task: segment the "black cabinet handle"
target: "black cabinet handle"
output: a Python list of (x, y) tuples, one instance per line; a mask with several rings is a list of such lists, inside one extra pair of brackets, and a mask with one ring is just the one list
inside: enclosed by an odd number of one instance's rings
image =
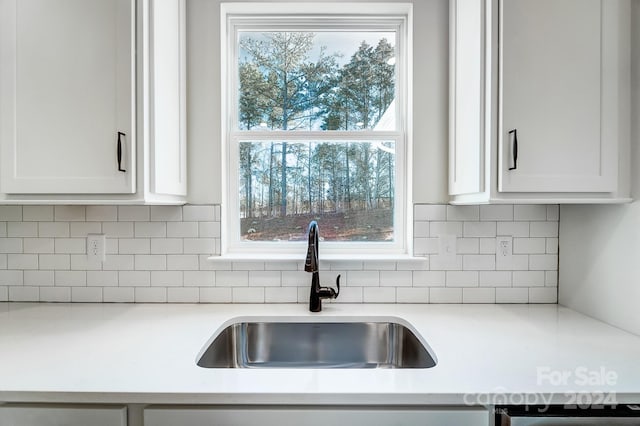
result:
[(118, 131), (117, 148), (117, 155), (118, 171), (122, 172), (126, 172), (126, 170), (122, 168), (122, 164), (121, 166), (122, 160), (122, 144), (121, 137), (126, 135), (125, 133)]
[(509, 167), (508, 171), (509, 170), (513, 170), (517, 169), (518, 150), (517, 129), (513, 129), (508, 132), (509, 136), (513, 134), (513, 137), (511, 139), (512, 143), (511, 144), (511, 151), (513, 162), (513, 167)]

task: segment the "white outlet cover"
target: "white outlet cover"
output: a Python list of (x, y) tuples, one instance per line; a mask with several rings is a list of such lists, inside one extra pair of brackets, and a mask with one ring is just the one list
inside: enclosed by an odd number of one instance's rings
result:
[(496, 255), (499, 259), (500, 257), (505, 258), (512, 256), (513, 252), (513, 238), (509, 236), (508, 237), (502, 236), (504, 237), (496, 237)]
[(87, 234), (87, 257), (90, 262), (104, 262), (106, 255), (106, 239), (105, 234)]
[(457, 251), (457, 235), (440, 235), (438, 240), (439, 246), (439, 256), (441, 257), (441, 261), (448, 263), (455, 263), (456, 259)]

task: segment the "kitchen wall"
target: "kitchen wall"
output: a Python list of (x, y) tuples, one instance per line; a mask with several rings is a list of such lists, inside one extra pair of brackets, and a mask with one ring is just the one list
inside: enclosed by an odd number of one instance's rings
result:
[[(266, 261), (248, 262), (212, 261), (207, 258), (220, 250), (220, 205), (188, 205), (184, 206), (0, 206), (0, 301), (87, 302), (147, 302), (264, 303), (307, 302), (311, 276), (303, 270), (304, 247), (299, 261), (281, 262)], [(321, 284), (333, 284), (336, 274), (341, 274), (343, 287), (338, 302), (367, 303), (555, 303), (557, 299), (558, 206), (508, 205), (484, 206), (453, 206), (420, 204), (414, 208), (414, 251), (421, 259), (397, 261), (338, 261), (321, 263)], [(87, 233), (104, 233), (107, 239), (106, 262), (90, 263), (86, 255), (86, 237)], [(457, 251), (450, 261), (439, 254), (439, 235), (456, 235)], [(513, 236), (513, 255), (506, 258), (496, 256), (496, 236)]]
[[(448, 121), (448, 38), (449, 0), (399, 0), (413, 3), (414, 13), (413, 90), (413, 181), (421, 184), (413, 186), (413, 202), (418, 203), (448, 203), (447, 187)], [(219, 11), (221, 0), (188, 0), (187, 6), (188, 130), (189, 202), (195, 204), (221, 204), (220, 145), (221, 141), (220, 126), (220, 15)], [(380, 0), (385, 3), (398, 0)], [(373, 0), (350, 0), (356, 2)]]
[[(640, 200), (627, 205), (601, 206), (563, 206), (561, 210), (560, 231), (560, 284), (559, 302), (566, 306), (640, 335), (640, 312), (638, 305), (640, 298)], [(640, 0), (632, 0), (632, 94), (632, 125), (631, 129), (632, 195), (636, 201), (640, 198), (640, 122), (640, 38)]]

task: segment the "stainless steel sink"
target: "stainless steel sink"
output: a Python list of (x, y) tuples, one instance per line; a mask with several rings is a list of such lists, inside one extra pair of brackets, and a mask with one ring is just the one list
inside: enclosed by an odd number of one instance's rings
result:
[(206, 368), (429, 368), (436, 365), (434, 354), (422, 340), (406, 326), (394, 321), (378, 321), (356, 322), (345, 319), (338, 322), (324, 322), (242, 321), (233, 323), (220, 331), (205, 347), (198, 358), (197, 365)]

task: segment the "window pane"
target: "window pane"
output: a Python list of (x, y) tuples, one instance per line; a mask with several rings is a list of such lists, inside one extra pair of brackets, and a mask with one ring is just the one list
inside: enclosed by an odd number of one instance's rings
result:
[(238, 37), (238, 117), (240, 130), (375, 130), (395, 130), (396, 33), (392, 31), (319, 31), (315, 32), (285, 31), (268, 32), (240, 31)]
[(239, 142), (239, 186), (241, 239), (248, 241), (300, 241), (306, 238), (307, 225), (311, 219), (319, 222), (321, 238), (327, 241), (379, 241), (390, 242), (394, 240), (393, 217), (395, 174), (395, 141), (290, 142)]

